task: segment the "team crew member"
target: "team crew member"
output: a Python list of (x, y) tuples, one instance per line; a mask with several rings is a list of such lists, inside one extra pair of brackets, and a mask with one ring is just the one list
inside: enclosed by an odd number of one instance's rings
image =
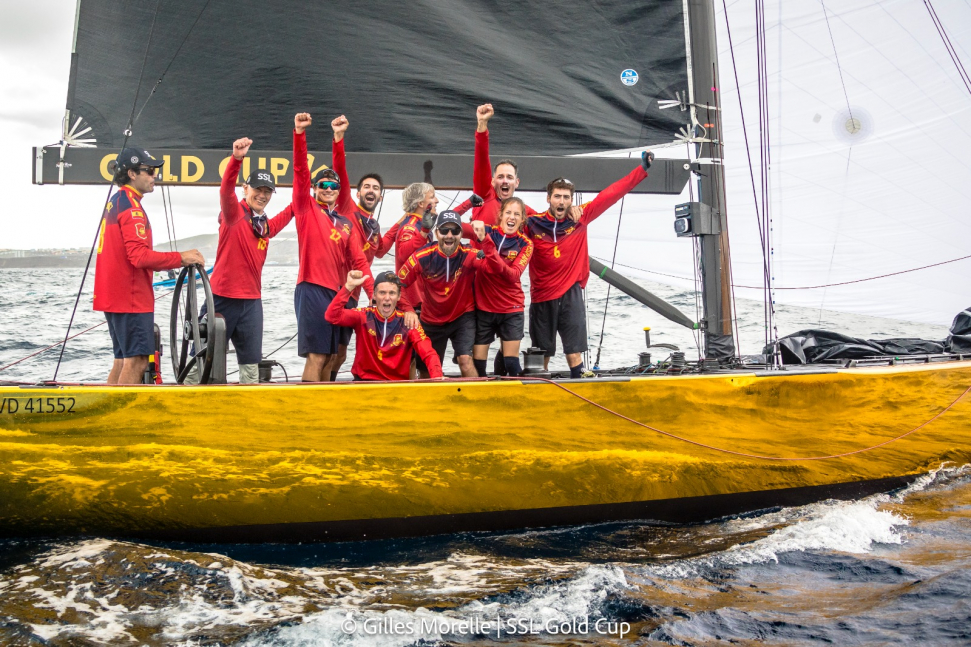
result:
[(550, 182), (547, 188), (549, 208), (547, 212), (526, 218), (526, 233), (535, 245), (534, 255), (529, 267), (531, 300), (530, 309), (530, 334), (532, 346), (545, 349), (545, 367), (556, 350), (556, 334), (559, 333), (572, 378), (582, 377), (584, 370), (581, 353), (587, 350), (586, 316), (582, 293), (590, 273), (589, 265), (587, 227), (598, 217), (646, 178), (653, 154), (646, 150), (642, 155), (642, 164), (627, 175), (600, 192), (595, 199), (582, 207), (582, 215), (576, 223), (567, 218), (573, 199), (574, 185), (563, 177)]
[(365, 279), (360, 271), (352, 270), (348, 274), (345, 284), (327, 308), (326, 317), (331, 324), (353, 328), (357, 336), (356, 353), (351, 371), (355, 380), (408, 380), (413, 351), (418, 353), (424, 361), (432, 378), (442, 378), (442, 371), (440, 361), (424, 331), (420, 325), (410, 329), (403, 312), (397, 309), (400, 293), (400, 283), (393, 272), (383, 272), (374, 279), (374, 306), (361, 309), (344, 309), (352, 293), (360, 288)]
[[(429, 243), (429, 232), (437, 212), (438, 201), (434, 186), (428, 183), (420, 182), (408, 185), (402, 192), (402, 204), (405, 214), (397, 226), (394, 246), (395, 270), (400, 271), (407, 258)], [(423, 301), (422, 286), (419, 282), (404, 286), (402, 295), (406, 302), (420, 315)]]
[[(444, 358), (446, 345), (450, 340), (463, 377), (477, 376), (471, 357), (475, 334), (475, 319), (473, 289), (473, 280), (476, 268), (481, 264), (473, 248), (461, 244), (462, 226), (460, 215), (452, 211), (443, 211), (437, 218), (437, 243), (430, 243), (412, 254), (402, 263), (398, 273), (407, 294), (407, 288), (421, 279), (423, 299), (420, 320), (440, 360)], [(408, 310), (411, 304), (403, 303), (402, 308)]]
[(306, 129), (313, 122), (308, 112), (295, 115), (293, 160), (294, 164), (293, 208), (298, 234), (299, 268), (294, 300), (298, 326), (298, 354), (306, 359), (303, 375), (303, 381), (329, 381), (333, 364), (346, 349), (352, 330), (329, 324), (323, 314), (345, 281), (346, 269), (349, 265), (364, 274), (364, 289), (370, 299), (372, 287), (369, 265), (362, 251), (363, 244), (350, 220), (336, 212), (340, 183), (336, 173), (329, 168), (319, 172), (314, 179), (315, 199), (310, 197), (311, 179), (307, 158)]
[(463, 230), (472, 240), (472, 245), (484, 252), (485, 262), (477, 268), (475, 283), (476, 330), (473, 360), (478, 376), (485, 377), (489, 347), (497, 335), (501, 342), (501, 354), (506, 375), (515, 376), (522, 372), (519, 359), (520, 343), (524, 335), (524, 308), (525, 298), (520, 279), (533, 253), (533, 243), (522, 232), (525, 219), (526, 207), (521, 199), (512, 196), (501, 203), (499, 225), (486, 225), (479, 221), (463, 226)]
[(204, 265), (204, 258), (197, 250), (165, 253), (153, 251), (151, 226), (141, 203), (142, 195), (153, 192), (156, 175), (164, 162), (155, 158), (144, 149), (126, 148), (116, 158), (113, 182), (120, 187), (107, 203), (102, 217), (98, 241), (93, 304), (94, 311), (105, 312), (115, 358), (107, 380), (108, 384), (141, 384), (149, 362), (148, 356), (155, 352), (154, 333), (154, 311), (155, 299), (152, 283), (153, 272), (196, 264)]
[[(477, 123), (475, 142), (473, 177), (473, 192), (482, 197), (483, 204), (473, 210), (473, 219), (491, 225), (498, 225), (501, 202), (513, 196), (520, 183), (517, 165), (510, 159), (501, 159), (493, 169), (490, 158), (488, 122), (494, 115), (493, 104), (482, 104), (476, 110)], [(534, 215), (536, 211), (526, 205), (527, 215)]]
[[(264, 212), (275, 190), (275, 181), (269, 171), (257, 169), (250, 174), (243, 185), (243, 199), (238, 200), (235, 191), (236, 181), (244, 158), (253, 143), (248, 137), (234, 141), (232, 154), (223, 173), (220, 192), (219, 238), (211, 285), (215, 309), (225, 319), (227, 339), (232, 340), (239, 366), (240, 383), (259, 383), (258, 364), (262, 358), (263, 312), (261, 297), (261, 275), (267, 257), (269, 240), (278, 234), (294, 218), (292, 205), (271, 219)], [(194, 368), (194, 382), (198, 382), (198, 370)], [(200, 314), (205, 315), (205, 304)]]

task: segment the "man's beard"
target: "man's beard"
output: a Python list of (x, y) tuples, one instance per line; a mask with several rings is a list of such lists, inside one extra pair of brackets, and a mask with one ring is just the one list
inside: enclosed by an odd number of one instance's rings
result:
[(360, 206), (364, 207), (367, 211), (373, 211), (377, 204), (379, 196), (373, 193), (363, 193), (361, 199)]

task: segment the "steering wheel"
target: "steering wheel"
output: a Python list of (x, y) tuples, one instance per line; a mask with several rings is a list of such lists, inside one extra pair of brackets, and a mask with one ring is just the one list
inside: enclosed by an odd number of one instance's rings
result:
[[(216, 320), (213, 297), (208, 277), (203, 267), (195, 264), (182, 269), (175, 283), (170, 321), (170, 352), (177, 383), (182, 384), (193, 366), (199, 364), (200, 384), (205, 384), (209, 382), (215, 351), (215, 345), (209, 342), (214, 338)], [(198, 305), (197, 282), (201, 282), (205, 294), (206, 316), (200, 322)], [(191, 348), (197, 349), (194, 355), (189, 352)], [(181, 345), (179, 341), (179, 332), (182, 332)], [(182, 293), (184, 285), (186, 287), (184, 299)]]

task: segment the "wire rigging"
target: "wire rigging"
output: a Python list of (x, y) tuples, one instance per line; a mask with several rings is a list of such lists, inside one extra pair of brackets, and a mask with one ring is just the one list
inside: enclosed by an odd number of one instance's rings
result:
[(953, 62), (966, 89), (971, 93), (971, 78), (966, 71), (960, 58), (930, 0), (924, 0), (924, 3), (952, 61)]

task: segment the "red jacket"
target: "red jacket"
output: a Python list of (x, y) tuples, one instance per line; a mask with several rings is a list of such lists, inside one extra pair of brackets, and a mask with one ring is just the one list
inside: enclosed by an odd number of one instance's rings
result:
[[(395, 270), (400, 271), (406, 260), (415, 252), (427, 244), (428, 239), (421, 229), (421, 215), (416, 213), (408, 213), (392, 228), (392, 232), (397, 228), (394, 246)], [(416, 283), (403, 288), (402, 298), (408, 306), (413, 307), (421, 306), (423, 302), (422, 284)]]
[(181, 267), (181, 255), (177, 252), (157, 252), (152, 249), (152, 230), (144, 210), (140, 203), (142, 195), (130, 185), (124, 185), (109, 199), (102, 217), (98, 242), (94, 287), (93, 308), (97, 311), (117, 313), (141, 313), (154, 312), (155, 297), (152, 285), (153, 272)]
[(294, 133), (293, 161), (294, 159), (293, 206), (298, 236), (299, 266), (297, 283), (310, 282), (337, 291), (344, 285), (349, 269), (361, 270), (366, 278), (364, 289), (370, 299), (373, 283), (369, 264), (363, 253), (363, 243), (349, 219), (319, 204), (310, 196), (311, 178), (308, 162), (305, 133)]
[(510, 313), (524, 311), (525, 296), (521, 284), (521, 277), (529, 262), (533, 252), (533, 243), (524, 234), (519, 233), (509, 236), (505, 235), (500, 228), (486, 225), (486, 237), (480, 242), (475, 236), (470, 224), (463, 224), (463, 235), (471, 240), (472, 246), (485, 252), (485, 262), (478, 267), (475, 280), (475, 305), (477, 310), (494, 313)]
[(567, 217), (558, 222), (548, 211), (542, 214), (526, 217), (526, 233), (535, 245), (533, 257), (529, 266), (531, 301), (536, 303), (559, 298), (578, 281), (585, 288), (590, 272), (589, 265), (587, 226), (647, 177), (647, 172), (639, 165), (626, 176), (601, 191), (593, 201), (583, 204), (583, 213), (579, 222), (575, 223)]
[[(430, 243), (408, 257), (399, 270), (398, 275), (406, 289), (421, 278), (423, 298), (421, 320), (430, 324), (440, 325), (453, 321), (463, 314), (474, 310), (473, 285), (475, 270), (482, 263), (476, 257), (476, 250), (462, 243), (451, 257), (446, 257), (440, 250), (437, 243)], [(402, 309), (407, 310), (414, 305), (404, 299), (398, 304)]]
[(326, 310), (325, 317), (332, 324), (354, 328), (357, 340), (355, 356), (351, 374), (365, 380), (407, 380), (414, 349), (426, 364), (431, 378), (443, 377), (442, 368), (438, 357), (420, 325), (409, 331), (404, 323), (403, 313), (398, 309), (388, 320), (383, 319), (375, 307), (349, 310), (344, 308), (352, 295), (343, 287)]
[(292, 205), (268, 221), (268, 235), (264, 238), (258, 238), (252, 228), (252, 210), (244, 199), (237, 201), (235, 190), (237, 178), (242, 161), (231, 156), (222, 178), (220, 193), (219, 236), (215, 262), (211, 280), (212, 293), (226, 298), (261, 299), (261, 274), (266, 260), (269, 239), (274, 237), (294, 218)]
[[(498, 224), (499, 209), (502, 201), (496, 196), (492, 183), (493, 172), (491, 164), (489, 149), (489, 132), (475, 132), (475, 145), (473, 179), (473, 192), (483, 198), (484, 202), (482, 206), (474, 208), (472, 220), (478, 220), (490, 225)], [(538, 213), (527, 205), (526, 210), (526, 216)]]

